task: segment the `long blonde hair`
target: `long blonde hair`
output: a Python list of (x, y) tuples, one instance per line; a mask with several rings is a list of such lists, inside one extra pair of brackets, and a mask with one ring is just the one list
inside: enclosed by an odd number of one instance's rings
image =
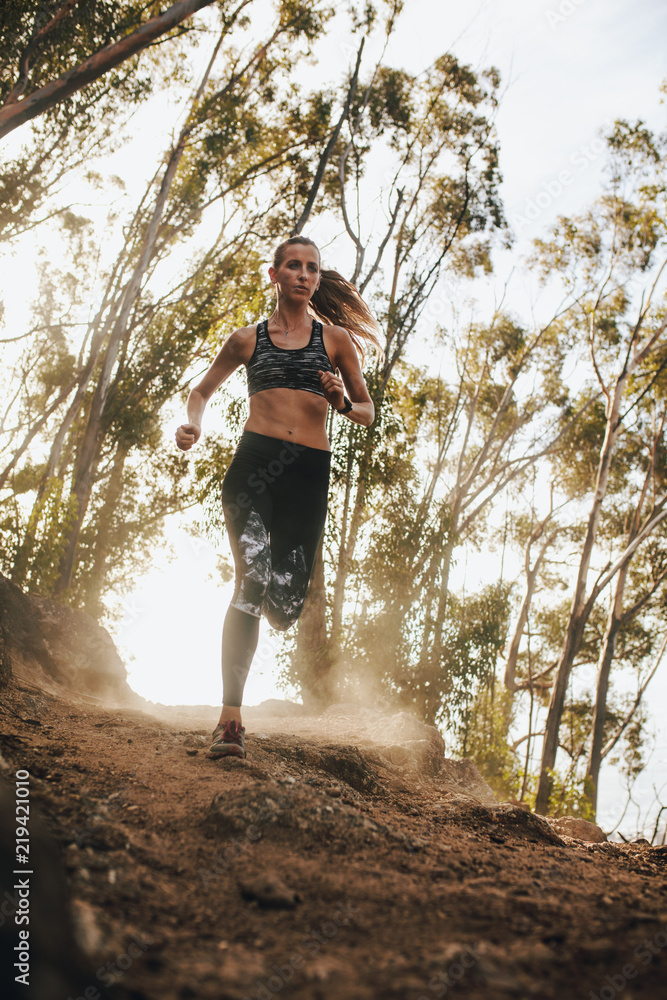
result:
[[(363, 362), (365, 358), (364, 344), (371, 344), (380, 359), (384, 359), (384, 352), (378, 337), (380, 327), (354, 285), (336, 271), (320, 268), (320, 286), (312, 296), (309, 304), (318, 317), (329, 324), (343, 327), (347, 330)], [(284, 260), (289, 247), (296, 245), (314, 247), (320, 253), (314, 241), (309, 238), (301, 236), (294, 236), (283, 242), (276, 248), (273, 259), (273, 266), (276, 270)]]

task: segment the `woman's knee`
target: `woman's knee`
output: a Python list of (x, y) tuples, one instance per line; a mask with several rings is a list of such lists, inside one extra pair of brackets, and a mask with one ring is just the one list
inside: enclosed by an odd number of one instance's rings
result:
[(287, 606), (273, 602), (267, 594), (262, 607), (262, 612), (273, 629), (280, 631), (285, 631), (291, 627), (297, 622), (303, 608), (303, 599), (297, 604)]
[(296, 623), (302, 611), (308, 588), (310, 576), (310, 569), (306, 560), (303, 546), (298, 546), (273, 570), (264, 600), (262, 610), (270, 625), (277, 630), (284, 631)]

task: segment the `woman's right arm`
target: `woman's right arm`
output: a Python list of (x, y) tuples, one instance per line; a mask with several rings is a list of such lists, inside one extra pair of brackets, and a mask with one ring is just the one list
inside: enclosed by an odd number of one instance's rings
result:
[(208, 370), (197, 385), (192, 388), (187, 401), (187, 423), (181, 424), (176, 431), (176, 444), (183, 452), (188, 450), (200, 439), (203, 414), (207, 402), (220, 385), (242, 364), (247, 360), (249, 342), (248, 331), (255, 331), (254, 327), (235, 331), (226, 341)]

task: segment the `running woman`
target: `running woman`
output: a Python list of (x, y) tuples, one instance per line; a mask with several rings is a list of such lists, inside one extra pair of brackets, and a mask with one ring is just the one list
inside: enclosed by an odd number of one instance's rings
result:
[(187, 421), (176, 430), (176, 444), (185, 452), (200, 440), (204, 407), (215, 391), (242, 364), (247, 368), (249, 416), (222, 484), (222, 503), (235, 565), (235, 591), (224, 621), (222, 640), (223, 706), (208, 757), (246, 756), (241, 711), (244, 686), (258, 642), (260, 617), (263, 613), (273, 627), (283, 631), (295, 623), (301, 613), (326, 515), (331, 453), (325, 425), (329, 406), (356, 423), (368, 426), (374, 421), (374, 407), (361, 371), (365, 343), (370, 343), (381, 354), (377, 323), (354, 286), (335, 271), (321, 269), (320, 253), (314, 241), (297, 235), (277, 247), (268, 275), (276, 291), (276, 307), (268, 320), (232, 333), (199, 383), (192, 390), (187, 401)]

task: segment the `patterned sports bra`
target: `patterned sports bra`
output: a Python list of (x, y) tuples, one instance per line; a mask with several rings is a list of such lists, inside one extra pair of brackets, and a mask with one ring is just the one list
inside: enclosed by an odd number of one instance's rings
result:
[(314, 319), (309, 343), (304, 347), (296, 349), (285, 349), (276, 347), (268, 333), (268, 321), (264, 320), (258, 324), (255, 350), (246, 365), (249, 397), (260, 391), (272, 388), (286, 388), (312, 392), (323, 396), (318, 370), (335, 372), (324, 345), (322, 324)]

